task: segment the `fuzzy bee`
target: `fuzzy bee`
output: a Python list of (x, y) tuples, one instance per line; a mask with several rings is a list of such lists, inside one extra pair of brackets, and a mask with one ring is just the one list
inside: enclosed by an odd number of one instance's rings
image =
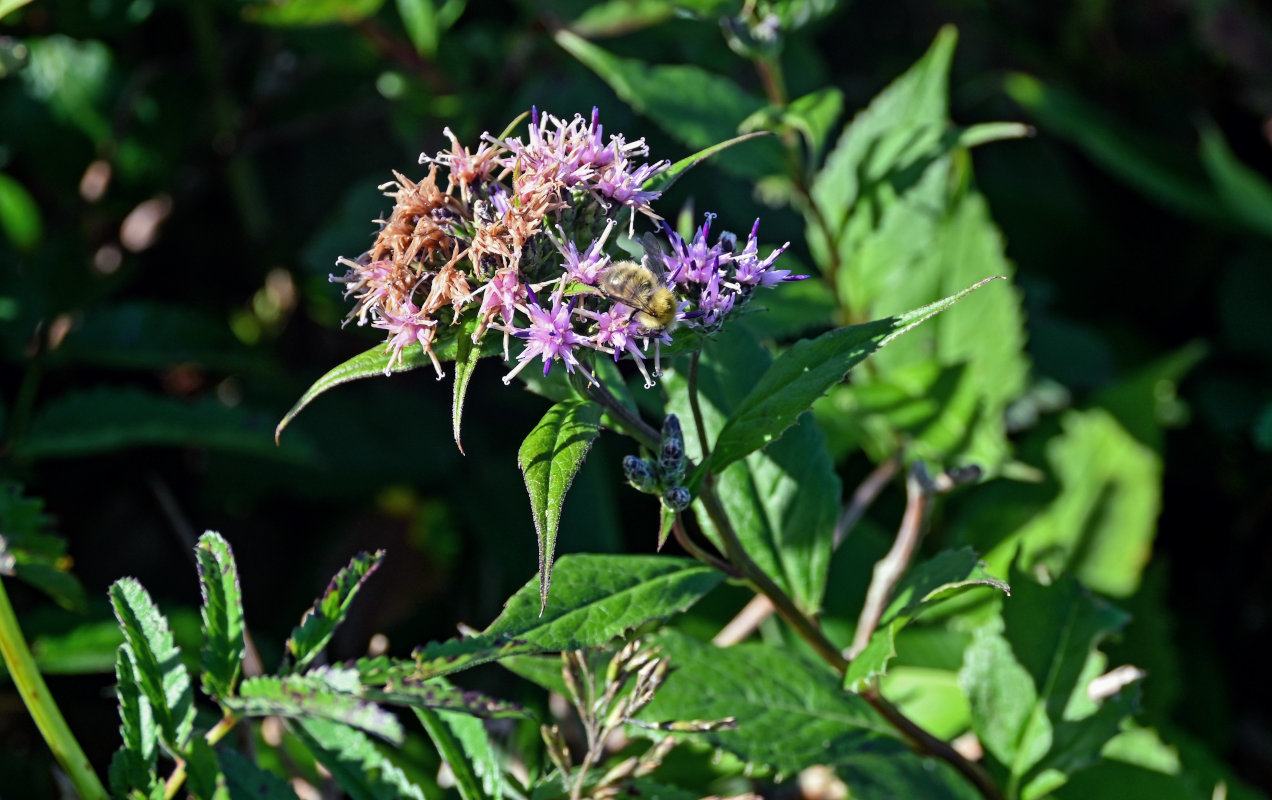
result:
[(670, 330), (674, 326), (678, 309), (678, 302), (675, 294), (665, 278), (666, 267), (657, 244), (648, 234), (644, 243), (647, 253), (641, 264), (631, 261), (621, 261), (612, 264), (602, 272), (596, 288), (611, 301), (625, 305), (633, 309), (631, 318), (651, 334), (660, 334)]

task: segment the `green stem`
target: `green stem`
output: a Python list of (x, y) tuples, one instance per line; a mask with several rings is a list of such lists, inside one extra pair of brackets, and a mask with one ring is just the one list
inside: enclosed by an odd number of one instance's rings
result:
[[(698, 385), (699, 363), (701, 350), (695, 350), (692, 355), (688, 375), (688, 393), (689, 401), (694, 420), (699, 442), (699, 448), (701, 459), (704, 464), (708, 463), (710, 448), (705, 427), (705, 422), (700, 406), (698, 394)], [(709, 470), (704, 477), (704, 483), (710, 476)]]
[(0, 580), (0, 649), (7, 669), (40, 732), (82, 800), (108, 800), (108, 794), (70, 730), (53, 699), (36, 665), (19, 627), (11, 604)]

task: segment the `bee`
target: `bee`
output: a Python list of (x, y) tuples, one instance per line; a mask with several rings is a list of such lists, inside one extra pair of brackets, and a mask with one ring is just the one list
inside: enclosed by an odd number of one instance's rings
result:
[(602, 295), (614, 302), (623, 304), (633, 309), (631, 318), (652, 334), (660, 334), (668, 331), (674, 326), (678, 309), (677, 297), (665, 278), (666, 266), (656, 243), (650, 235), (644, 244), (647, 252), (642, 262), (624, 261), (613, 263), (600, 274), (597, 286)]

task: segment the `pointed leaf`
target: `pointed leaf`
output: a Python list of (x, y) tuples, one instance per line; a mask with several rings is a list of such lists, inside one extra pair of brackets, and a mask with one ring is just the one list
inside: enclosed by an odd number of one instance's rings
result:
[(120, 623), (135, 671), (136, 682), (150, 705), (162, 740), (171, 753), (183, 752), (191, 732), (195, 709), (189, 673), (180, 659), (180, 649), (174, 644), (167, 620), (159, 611), (143, 587), (134, 579), (124, 578), (111, 585), (109, 593), (116, 617)]
[(384, 689), (364, 688), (359, 693), (367, 699), (381, 703), (436, 710), (488, 719), (532, 716), (519, 704), (498, 699), (477, 691), (460, 689), (438, 679), (422, 682), (405, 679), (393, 682)]
[(895, 639), (900, 630), (925, 610), (940, 601), (975, 588), (990, 587), (1010, 594), (1007, 584), (990, 576), (970, 547), (957, 550), (947, 550), (909, 571), (895, 589), (892, 601), (884, 613), (866, 648), (853, 659), (844, 678), (844, 688), (857, 693), (874, 684), (876, 679), (886, 673), (888, 664), (895, 655)]
[(431, 644), (417, 650), (411, 661), (394, 661), (386, 658), (360, 659), (357, 663), (364, 684), (375, 685), (412, 677), (424, 680), (508, 656), (585, 648), (600, 645), (646, 622), (666, 619), (688, 608), (723, 581), (723, 574), (692, 560), (663, 556), (590, 555), (568, 555), (561, 558), (555, 568), (556, 600), (541, 614), (537, 579), (532, 579), (510, 598), (499, 618), (483, 633), (463, 639)]
[(461, 441), (461, 424), (464, 402), (471, 377), (482, 354), (481, 342), (474, 344), (471, 337), (477, 323), (477, 316), (472, 316), (462, 325), (456, 343), (455, 369), (452, 398), (452, 424), (454, 440), (460, 452), (464, 453)]
[(219, 698), (232, 695), (240, 672), (244, 646), (244, 627), (242, 601), (236, 564), (229, 543), (217, 533), (209, 531), (201, 536), (195, 551), (203, 600), (201, 610), (205, 639), (202, 657), (202, 687), (208, 695)]
[(324, 668), (303, 675), (269, 676), (256, 676), (243, 681), (237, 696), (223, 699), (225, 705), (243, 716), (279, 716), (295, 719), (326, 719), (362, 729), (400, 746), (404, 736), (400, 723), (394, 715), (358, 695), (358, 676), (356, 671)]
[(338, 723), (319, 719), (303, 719), (295, 729), (296, 734), (311, 750), (316, 759), (330, 772), (345, 792), (355, 800), (399, 800), (404, 797), (413, 800), (425, 800), (423, 793), (376, 743), (360, 731)]
[(335, 575), (324, 593), (304, 616), (286, 642), (286, 653), (291, 662), (290, 672), (300, 672), (318, 655), (330, 639), (335, 629), (343, 620), (354, 597), (364, 582), (379, 565), (385, 555), (383, 550), (370, 554), (360, 553)]
[(551, 582), (557, 530), (565, 495), (600, 429), (601, 407), (595, 403), (573, 399), (555, 404), (523, 441), (518, 454), (518, 464), (523, 473), (538, 539), (541, 609), (546, 607)]
[(768, 135), (770, 131), (756, 131), (734, 137), (702, 149), (697, 152), (674, 163), (667, 170), (652, 177), (641, 186), (642, 190), (651, 191), (665, 192), (691, 169), (714, 155), (742, 142), (758, 137)]
[(1240, 161), (1232, 151), (1221, 131), (1211, 122), (1201, 127), (1201, 160), (1218, 194), (1233, 217), (1253, 230), (1266, 236), (1272, 236), (1272, 184), (1255, 170)]
[(778, 357), (732, 413), (719, 434), (710, 459), (711, 470), (719, 472), (731, 463), (771, 443), (822, 395), (844, 379), (849, 370), (873, 352), (907, 331), (939, 313), (996, 277), (983, 280), (956, 294), (931, 304), (896, 316), (831, 331), (813, 340), (802, 340)]
[(296, 800), (297, 796), (288, 783), (274, 773), (259, 766), (249, 759), (233, 750), (226, 749), (219, 752), (220, 764), (226, 778), (233, 800)]

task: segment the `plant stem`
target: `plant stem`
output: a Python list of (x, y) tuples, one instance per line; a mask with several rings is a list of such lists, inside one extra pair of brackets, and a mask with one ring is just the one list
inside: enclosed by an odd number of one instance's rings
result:
[(0, 579), (0, 651), (7, 669), (37, 727), (78, 794), (84, 800), (108, 800), (108, 795), (55, 703), (36, 665), (19, 627), (11, 604)]
[(657, 452), (660, 442), (660, 433), (641, 419), (638, 415), (622, 404), (604, 384), (588, 384), (586, 391), (588, 395), (599, 403), (614, 417), (623, 423), (629, 435), (636, 439), (639, 443), (652, 451)]
[[(695, 350), (692, 355), (687, 380), (688, 396), (698, 438), (700, 456), (703, 463), (707, 463), (710, 452), (710, 447), (705, 427), (705, 421), (701, 410), (698, 393), (698, 385), (699, 363), (701, 350)], [(709, 478), (709, 471), (703, 479)]]

